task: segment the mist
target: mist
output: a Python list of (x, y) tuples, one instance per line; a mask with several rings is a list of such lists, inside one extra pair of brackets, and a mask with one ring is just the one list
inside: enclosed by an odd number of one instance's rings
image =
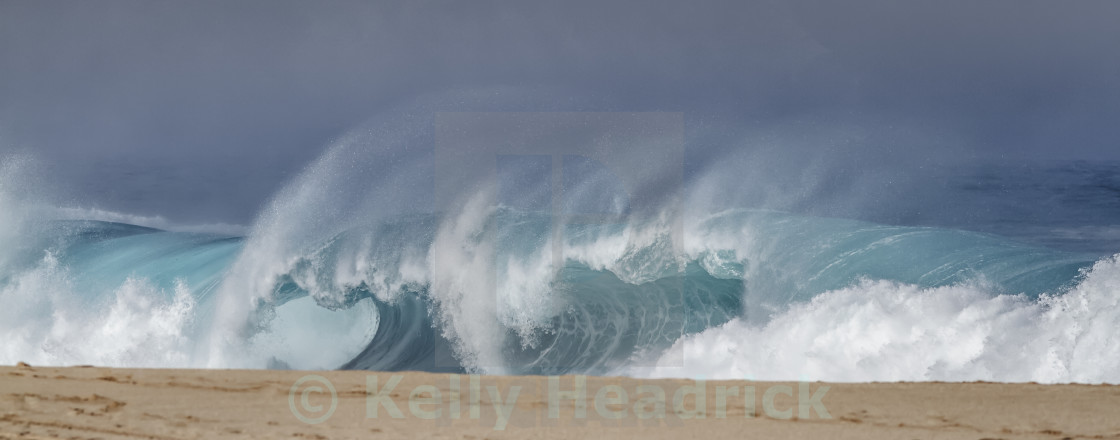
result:
[(280, 188), (349, 131), (430, 96), (458, 96), (463, 90), (540, 96), (499, 105), (489, 98), (447, 104), (456, 111), (651, 111), (684, 113), (686, 177), (700, 182), (711, 168), (751, 161), (753, 195), (743, 202), (845, 215), (856, 209), (828, 211), (825, 200), (886, 200), (918, 184), (910, 170), (958, 162), (997, 163), (1120, 159), (1120, 53), (1113, 47), (1120, 38), (1120, 4), (1112, 1), (1053, 2), (1004, 0), (989, 2), (946, 1), (922, 4), (885, 1), (843, 2), (566, 2), (558, 5), (517, 2), (300, 2), (2, 1), (0, 14), (0, 154), (28, 153), (40, 161), (48, 179), (76, 204), (188, 222), (249, 223)]

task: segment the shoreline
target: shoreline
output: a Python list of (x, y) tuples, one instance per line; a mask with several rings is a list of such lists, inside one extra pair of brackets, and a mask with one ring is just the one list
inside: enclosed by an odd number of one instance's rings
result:
[(140, 438), (163, 439), (212, 438), (310, 438), (317, 439), (426, 437), (455, 439), (678, 437), (723, 438), (775, 437), (784, 438), (989, 438), (1120, 438), (1120, 385), (965, 382), (835, 383), (728, 381), (581, 376), (481, 376), (410, 372), (145, 369), (94, 367), (41, 367), (22, 365), (0, 367), (0, 438)]

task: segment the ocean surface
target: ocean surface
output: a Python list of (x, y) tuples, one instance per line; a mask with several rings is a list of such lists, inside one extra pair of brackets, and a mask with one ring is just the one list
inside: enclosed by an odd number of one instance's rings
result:
[(837, 217), (756, 207), (685, 208), (638, 214), (620, 208), (601, 221), (556, 225), (559, 217), (525, 203), (504, 202), (502, 189), (478, 192), (453, 210), (380, 213), (378, 197), (365, 197), (361, 174), (345, 174), (348, 157), (330, 152), (276, 195), (250, 228), (177, 225), (163, 220), (41, 202), (19, 159), (5, 158), (0, 184), (0, 363), (173, 367), (410, 370), (526, 374), (578, 373), (656, 377), (835, 380), (840, 381), (961, 380), (1120, 383), (1120, 231), (1120, 164), (1072, 162), (960, 166), (939, 172), (936, 188), (865, 215)]

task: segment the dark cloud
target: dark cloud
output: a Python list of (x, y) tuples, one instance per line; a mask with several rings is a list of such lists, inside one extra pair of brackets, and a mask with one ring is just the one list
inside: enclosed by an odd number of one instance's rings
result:
[(34, 151), (78, 197), (108, 208), (197, 220), (249, 221), (262, 201), (346, 129), (416, 95), (460, 88), (558, 86), (574, 92), (587, 109), (683, 111), (688, 119), (691, 163), (701, 167), (764, 132), (772, 144), (803, 130), (825, 140), (806, 146), (801, 138), (788, 143), (812, 151), (862, 142), (902, 160), (940, 148), (973, 158), (1120, 158), (1120, 50), (1119, 3), (1111, 0), (1062, 2), (1025, 0), (908, 2), (886, 1), (836, 2), (709, 2), (659, 1), (488, 2), (124, 1), (0, 1), (0, 149)]

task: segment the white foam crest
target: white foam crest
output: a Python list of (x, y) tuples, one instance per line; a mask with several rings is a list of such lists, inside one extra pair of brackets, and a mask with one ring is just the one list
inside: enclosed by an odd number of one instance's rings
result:
[(345, 307), (353, 300), (349, 295), (360, 289), (365, 289), (382, 301), (393, 302), (404, 290), (417, 289), (427, 284), (428, 277), (426, 267), (421, 267), (427, 258), (415, 243), (391, 243), (396, 237), (377, 236), (375, 232), (362, 231), (347, 234), (340, 238), (321, 245), (316, 249), (306, 250), (303, 255), (293, 258), (287, 266), (287, 273), (299, 288), (305, 291), (321, 305), (331, 308)]
[(122, 213), (96, 208), (74, 207), (60, 207), (52, 209), (51, 218), (59, 220), (88, 220), (127, 224), (175, 232), (200, 233), (234, 236), (244, 236), (248, 228), (242, 225), (222, 223), (201, 224), (193, 225), (173, 222), (161, 216), (148, 216)]
[(821, 294), (806, 303), (796, 304), (761, 326), (737, 319), (695, 335), (682, 338), (659, 359), (657, 369), (634, 369), (634, 375), (660, 377), (748, 378), (754, 380), (901, 381), (1033, 381), (1049, 383), (1064, 382), (1120, 382), (1120, 341), (1113, 336), (1120, 325), (1120, 255), (1097, 262), (1079, 284), (1066, 293), (1033, 301), (1021, 296), (993, 295), (980, 283), (928, 288), (894, 282), (865, 280), (854, 286)]
[(718, 224), (715, 220), (732, 212), (726, 211), (703, 217), (698, 222), (686, 224), (684, 244), (684, 250), (691, 260), (698, 261), (707, 271), (715, 276), (724, 275), (727, 263), (733, 262), (743, 264), (747, 263), (747, 256), (759, 247), (753, 230), (749, 222), (733, 223), (729, 225)]
[(582, 263), (595, 270), (609, 270), (615, 267), (618, 262), (635, 246), (630, 238), (634, 228), (628, 225), (618, 233), (605, 232), (597, 234), (589, 240), (580, 238), (570, 240), (563, 250), (564, 255), (566, 259)]
[[(750, 272), (758, 267), (750, 265), (750, 261), (765, 261), (771, 253), (781, 248), (778, 240), (761, 240), (749, 211), (731, 210), (699, 216), (697, 221), (683, 223), (680, 229), (674, 229), (676, 211), (664, 210), (655, 218), (645, 221), (631, 221), (619, 230), (604, 229), (590, 237), (572, 237), (564, 249), (565, 259), (582, 263), (593, 269), (610, 271), (624, 281), (635, 285), (680, 273), (688, 261), (695, 261), (708, 273), (718, 278), (739, 279), (749, 284), (753, 278), (764, 278), (773, 274)], [(679, 245), (673, 242), (675, 234), (680, 234)]]
[(645, 221), (630, 221), (619, 231), (603, 229), (589, 240), (585, 237), (571, 237), (564, 249), (564, 256), (566, 260), (576, 261), (596, 270), (606, 270), (613, 273), (623, 281), (632, 284), (639, 284), (652, 281), (660, 278), (679, 274), (685, 265), (683, 249), (678, 249), (674, 243), (673, 212), (664, 210), (658, 217)]
[(382, 270), (373, 270), (376, 266), (373, 257), (373, 244), (374, 238), (370, 235), (365, 235), (355, 240), (358, 243), (347, 243), (346, 254), (337, 260), (331, 279), (333, 283), (333, 288), (341, 290), (351, 288), (365, 283), (375, 290), (375, 294), (384, 294), (385, 288), (378, 289), (378, 287), (385, 286), (392, 282), (387, 275), (390, 271)]
[(346, 289), (366, 281), (373, 289), (386, 282), (384, 268), (372, 268), (356, 260), (352, 261), (353, 270), (335, 267), (335, 273), (344, 275), (327, 281), (297, 270), (302, 266), (327, 263), (310, 258), (326, 243), (345, 232), (412, 209), (415, 201), (401, 190), (421, 186), (424, 179), (414, 171), (422, 165), (421, 158), (407, 156), (411, 131), (381, 127), (377, 129), (355, 130), (339, 140), (294, 180), (284, 187), (261, 213), (253, 226), (242, 252), (227, 273), (217, 292), (218, 312), (209, 339), (209, 365), (222, 366), (238, 361), (248, 341), (260, 327), (257, 311), (273, 302), (276, 284), (289, 272), (322, 304), (346, 304)]
[(105, 304), (86, 304), (83, 299), (88, 297), (73, 286), (65, 268), (61, 267), (54, 256), (47, 254), (37, 268), (21, 273), (2, 287), (0, 298), (5, 305), (0, 314), (0, 337), (6, 342), (0, 350), (0, 363), (10, 364), (19, 361), (49, 365), (93, 364), (111, 366), (146, 367), (180, 367), (192, 365), (191, 356), (193, 349), (190, 333), (197, 307), (188, 287), (181, 282), (176, 285), (172, 298), (145, 280), (131, 277), (115, 290), (112, 302)]

